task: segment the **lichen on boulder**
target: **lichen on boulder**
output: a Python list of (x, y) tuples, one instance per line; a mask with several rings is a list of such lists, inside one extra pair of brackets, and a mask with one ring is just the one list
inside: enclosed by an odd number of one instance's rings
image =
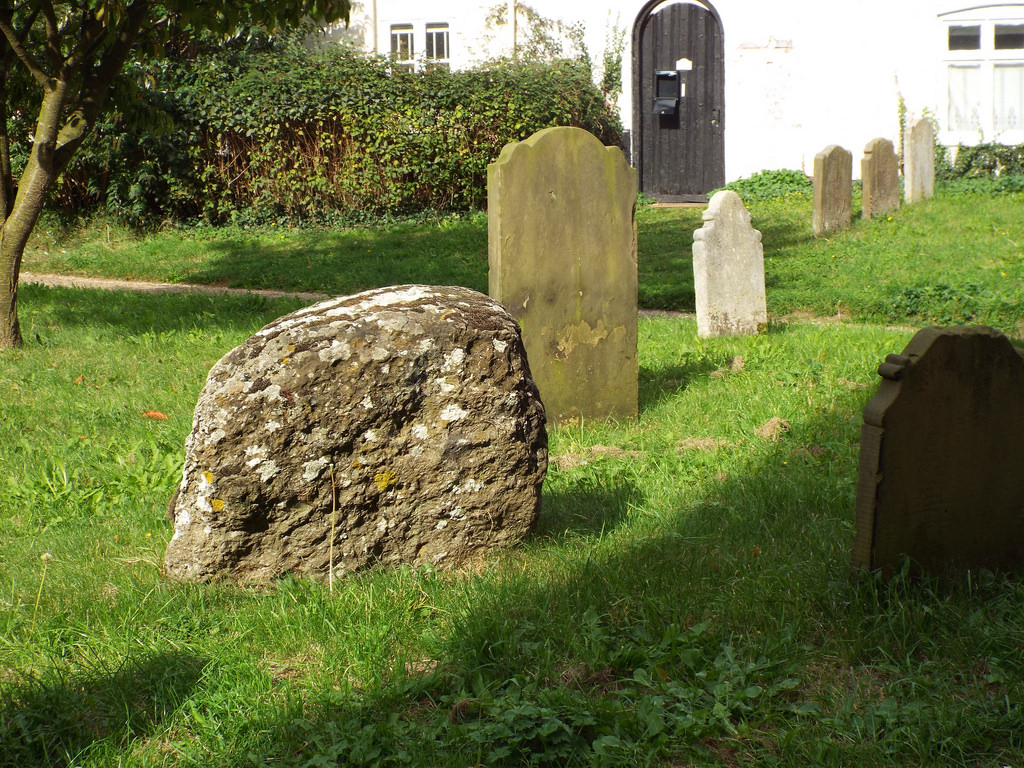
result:
[(494, 300), (467, 288), (408, 285), (386, 288), (320, 302), (270, 323), (214, 365), (198, 401), (186, 451), (182, 481), (169, 507), (175, 530), (164, 559), (170, 576), (194, 581), (224, 575), (243, 580), (265, 581), (286, 573), (339, 576), (373, 564), (456, 565), (521, 541), (536, 522), (548, 456), (544, 409), (531, 376), (518, 325)]

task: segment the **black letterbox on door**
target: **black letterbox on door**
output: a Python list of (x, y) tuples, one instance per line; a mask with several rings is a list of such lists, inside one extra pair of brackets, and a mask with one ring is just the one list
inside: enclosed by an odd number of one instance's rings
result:
[(654, 115), (677, 115), (679, 98), (680, 93), (679, 76), (678, 71), (655, 71), (655, 88)]

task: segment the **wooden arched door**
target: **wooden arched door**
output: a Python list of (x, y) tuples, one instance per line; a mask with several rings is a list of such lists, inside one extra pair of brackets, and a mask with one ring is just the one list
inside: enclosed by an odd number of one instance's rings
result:
[(707, 192), (724, 185), (724, 44), (720, 17), (710, 4), (693, 0), (654, 0), (646, 5), (636, 19), (633, 32), (633, 154), (638, 173), (640, 191), (650, 197), (664, 201), (705, 201)]

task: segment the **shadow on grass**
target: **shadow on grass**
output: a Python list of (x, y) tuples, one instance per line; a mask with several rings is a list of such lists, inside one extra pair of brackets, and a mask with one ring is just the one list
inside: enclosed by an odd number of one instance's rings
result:
[(797, 219), (775, 216), (769, 217), (760, 224), (754, 222), (754, 227), (762, 232), (762, 244), (766, 249), (770, 248), (775, 251), (788, 249), (814, 241), (809, 218), (805, 221)]
[(257, 295), (215, 297), (198, 294), (146, 294), (129, 292), (45, 287), (37, 285), (24, 285), (19, 290), (19, 312), (22, 331), (27, 344), (44, 342), (63, 328), (90, 327), (100, 331), (112, 330), (116, 335), (134, 335), (144, 333), (186, 332), (194, 329), (230, 332), (258, 328), (276, 318), (310, 303), (296, 299), (271, 299)]
[(338, 295), (345, 295), (383, 286), (413, 283), (436, 285), (459, 285), (483, 292), (487, 291), (487, 227), (485, 218), (453, 221), (445, 226), (403, 225), (391, 230), (328, 230), (312, 235), (298, 246), (291, 237), (275, 243), (272, 235), (249, 238), (238, 237), (213, 240), (208, 244), (212, 255), (203, 268), (188, 275), (188, 281), (239, 287), (322, 292)]
[(693, 312), (695, 307), (692, 260), (693, 231), (701, 226), (701, 210), (685, 208), (642, 211), (638, 214), (638, 301), (642, 308)]
[[(557, 490), (545, 492), (536, 536), (543, 538), (557, 538), (571, 534), (588, 536), (612, 531), (624, 521), (630, 509), (641, 501), (642, 493), (631, 481), (621, 479), (613, 483), (607, 482), (601, 473), (573, 472), (557, 484)], [(586, 466), (587, 462), (600, 461), (600, 456), (562, 457), (562, 461), (567, 458)], [(550, 467), (549, 473), (562, 472), (556, 467)]]
[[(913, 687), (923, 660), (934, 658), (966, 670), (980, 642), (998, 659), (1018, 652), (1016, 618), (1006, 605), (1003, 629), (996, 635), (981, 622), (965, 627), (965, 613), (983, 608), (926, 588), (902, 583), (892, 595), (884, 583), (849, 581), (849, 553), (853, 538), (856, 426), (832, 412), (800, 417), (750, 465), (718, 478), (704, 500), (642, 527), (646, 534), (615, 535), (604, 524), (620, 520), (629, 505), (643, 502), (641, 489), (621, 477), (602, 487), (571, 488), (551, 499), (560, 516), (592, 514), (593, 524), (578, 524), (577, 531), (604, 531), (554, 569), (509, 574), (476, 589), (461, 615), (454, 616), (432, 664), (397, 668), (387, 691), (337, 701), (314, 693), (302, 717), (283, 713), (279, 720), (253, 724), (270, 735), (256, 764), (382, 764), (456, 765), (596, 765), (596, 744), (615, 744), (625, 750), (616, 765), (636, 764), (753, 765), (768, 757), (785, 764), (851, 765), (862, 752), (862, 716), (892, 692), (922, 703), (924, 716), (872, 736), (870, 757), (880, 764), (942, 764), (969, 753), (983, 762), (1014, 742), (1015, 721), (1007, 716), (1002, 694), (978, 696), (969, 679), (930, 673), (927, 691)], [(644, 697), (655, 703), (704, 678), (711, 682), (702, 697), (651, 726), (642, 716)], [(943, 729), (965, 710), (971, 711), (971, 727), (946, 739), (913, 740), (915, 729)], [(751, 696), (735, 705), (719, 700), (720, 717), (701, 721), (701, 710), (733, 687)], [(829, 709), (831, 677), (837, 677), (850, 711)], [(990, 590), (996, 601), (1021, 606), (1021, 591), (1013, 586)], [(757, 739), (738, 737), (746, 723), (756, 723)], [(773, 738), (800, 733), (783, 748)], [(627, 760), (629, 744), (638, 749), (634, 763)], [(668, 738), (664, 729), (677, 727), (681, 734)], [(611, 518), (599, 507), (612, 504)]]
[[(768, 447), (753, 464), (717, 474), (704, 498), (654, 520), (647, 535), (631, 538), (621, 547), (600, 549), (600, 554), (573, 565), (563, 584), (545, 580), (504, 601), (503, 597), (487, 598), (470, 608), (461, 630), (452, 634), (454, 658), (471, 659), (474, 647), (485, 647), (484, 636), (472, 639), (477, 627), (489, 626), (488, 616), (531, 615), (536, 605), (559, 605), (558, 614), (578, 617), (589, 609), (625, 625), (633, 619), (655, 624), (684, 623), (711, 616), (723, 633), (742, 630), (755, 634), (777, 632), (781, 614), (798, 626), (808, 614), (818, 612), (829, 590), (845, 582), (853, 538), (853, 494), (857, 471), (857, 453), (851, 449), (860, 427), (829, 413), (802, 420), (786, 414), (792, 426), (776, 438), (757, 438)], [(622, 477), (605, 492), (607, 498), (644, 507), (646, 493)], [(786, 612), (769, 610), (772, 601), (792, 598)], [(846, 617), (834, 616), (841, 626)]]
[(103, 742), (107, 750), (113, 745), (126, 750), (131, 743), (146, 738), (158, 729), (162, 721), (187, 699), (201, 678), (204, 661), (186, 653), (157, 653), (141, 659), (128, 660), (117, 672), (65, 676), (55, 671), (48, 678), (4, 683), (0, 695), (0, 765), (23, 768), (47, 766), (53, 768), (82, 765), (81, 758), (96, 743)]
[(686, 389), (692, 381), (706, 376), (714, 371), (728, 366), (728, 355), (722, 355), (720, 361), (711, 360), (706, 358), (696, 359), (690, 365), (677, 365), (660, 368), (652, 368), (641, 365), (639, 369), (638, 385), (639, 395), (639, 409), (641, 414), (655, 407), (664, 400), (669, 398)]

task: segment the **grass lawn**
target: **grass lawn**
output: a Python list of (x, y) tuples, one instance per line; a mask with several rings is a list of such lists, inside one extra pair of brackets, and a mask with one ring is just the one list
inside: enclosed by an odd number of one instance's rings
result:
[[(301, 305), (295, 300), (92, 292), (24, 286), (21, 299), (26, 348), (0, 356), (0, 765), (7, 766), (904, 766), (1024, 766), (1024, 587), (1019, 574), (972, 573), (950, 581), (849, 579), (861, 412), (877, 385), (876, 365), (927, 322), (986, 322), (1020, 338), (1024, 199), (979, 197), (938, 198), (819, 241), (810, 236), (810, 207), (803, 197), (751, 204), (754, 224), (764, 235), (771, 327), (755, 338), (699, 340), (692, 318), (644, 317), (640, 325), (640, 418), (636, 421), (566, 427), (551, 431), (551, 459), (539, 529), (526, 545), (473, 570), (375, 569), (333, 585), (286, 578), (268, 587), (180, 584), (163, 579), (159, 564), (172, 529), (165, 510), (178, 479), (192, 410), (210, 364), (265, 323)], [(127, 277), (339, 292), (404, 281), (486, 286), (486, 223), (480, 216), (358, 232), (184, 231), (137, 237), (98, 224), (73, 232), (41, 231), (25, 268)], [(641, 303), (648, 308), (692, 309), (691, 240), (699, 209), (640, 209)], [(790, 428), (767, 436), (760, 428), (777, 417)]]
[[(1024, 197), (1013, 194), (1002, 196), (940, 196), (879, 219), (863, 221), (856, 210), (853, 226), (828, 238), (814, 239), (811, 230), (811, 202), (804, 194), (749, 203), (753, 223), (763, 236), (769, 314), (779, 317), (797, 311), (869, 322), (959, 323), (981, 322), (1018, 335), (1024, 316), (1018, 288), (1024, 281)], [(486, 292), (487, 248), (486, 215), (480, 214), (373, 229), (328, 230), (267, 227), (252, 230), (197, 228), (141, 235), (99, 222), (69, 229), (52, 221), (42, 223), (26, 254), (24, 268), (29, 271), (345, 294), (383, 285), (407, 283), (457, 284)], [(643, 308), (693, 311), (692, 232), (702, 224), (700, 208), (658, 208), (643, 205), (638, 209), (639, 301)]]

